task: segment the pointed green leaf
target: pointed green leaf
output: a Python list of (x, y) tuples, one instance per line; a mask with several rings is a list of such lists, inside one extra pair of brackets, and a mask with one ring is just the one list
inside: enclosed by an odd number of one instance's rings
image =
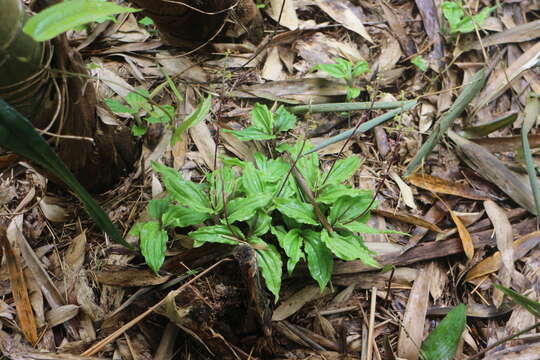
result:
[(265, 281), (267, 287), (275, 297), (275, 302), (277, 303), (281, 286), (282, 270), (282, 265), (283, 267), (281, 256), (274, 246), (266, 243), (259, 238), (253, 237), (248, 242), (259, 245), (264, 245), (266, 249), (257, 249), (257, 260), (259, 268)]
[(368, 249), (358, 237), (351, 235), (341, 235), (334, 231), (331, 235), (324, 229), (321, 234), (321, 240), (332, 252), (335, 255), (339, 258), (347, 261), (360, 259), (366, 265), (374, 267), (380, 267), (376, 260), (374, 260), (372, 256), (374, 253)]
[(144, 224), (139, 231), (140, 244), (141, 252), (150, 268), (157, 274), (164, 261), (166, 250), (166, 246), (168, 239), (167, 232), (161, 229), (159, 223), (154, 221), (144, 223)]
[(259, 194), (257, 195), (253, 195), (246, 198), (238, 198), (230, 201), (227, 205), (227, 219), (222, 219), (223, 222), (227, 221), (231, 223), (238, 221), (245, 221), (255, 216), (257, 210), (262, 208), (268, 204), (271, 201), (272, 197), (270, 194)]
[(373, 194), (371, 190), (357, 189), (341, 184), (326, 184), (322, 189), (317, 197), (317, 202), (323, 203), (328, 205), (332, 204), (342, 197), (359, 198), (367, 199), (371, 200)]
[(274, 230), (273, 233), (278, 239), (280, 246), (285, 252), (289, 259), (288, 258), (287, 269), (290, 276), (299, 260), (303, 257), (303, 253), (301, 249), (303, 241), (302, 235), (302, 230), (297, 228), (290, 230), (286, 233), (278, 230)]
[(273, 115), (270, 111), (267, 106), (263, 104), (257, 103), (254, 107), (251, 113), (251, 122), (255, 128), (268, 135), (273, 135), (273, 131), (274, 123)]
[(454, 358), (459, 341), (465, 328), (466, 320), (466, 305), (460, 304), (450, 311), (443, 319), (435, 329), (424, 341), (421, 346), (420, 353), (420, 358), (424, 360), (450, 360)]
[(500, 285), (494, 284), (495, 287), (501, 291), (506, 295), (514, 302), (522, 307), (536, 317), (540, 318), (540, 303), (534, 300), (524, 296), (510, 289)]
[(239, 140), (244, 141), (258, 141), (274, 139), (276, 135), (268, 134), (261, 130), (253, 126), (251, 126), (241, 130), (232, 130), (226, 129), (222, 130), (225, 132), (231, 133), (236, 136)]
[(296, 125), (297, 120), (295, 115), (287, 111), (287, 110), (282, 104), (274, 114), (275, 123), (274, 126), (278, 131), (283, 132), (290, 130)]
[(260, 194), (265, 192), (263, 180), (261, 176), (261, 172), (257, 169), (255, 167), (253, 163), (246, 163), (245, 167), (244, 167), (241, 180), (243, 187), (245, 190), (247, 195), (255, 195)]
[(302, 202), (293, 198), (276, 198), (275, 201), (278, 210), (283, 214), (291, 218), (300, 223), (315, 225), (319, 225), (315, 215), (313, 206), (310, 204)]
[[(213, 226), (206, 226), (199, 229), (188, 234), (194, 241), (194, 247), (198, 247), (202, 246), (205, 242), (214, 243), (219, 243), (233, 245), (237, 245), (240, 243), (236, 238), (236, 233), (239, 234), (241, 233), (237, 227), (233, 226), (219, 225)], [(235, 233), (230, 232), (232, 228)]]
[(262, 210), (258, 210), (253, 218), (251, 218), (248, 222), (250, 229), (250, 234), (253, 236), (261, 236), (267, 233), (270, 229), (272, 217), (263, 211)]
[(353, 219), (360, 222), (360, 219), (355, 218), (359, 216), (364, 213), (370, 204), (372, 199), (365, 197), (354, 198), (347, 196), (338, 198), (335, 203), (331, 206), (329, 215), (328, 219), (331, 224), (342, 223), (346, 223)]
[(59, 35), (64, 32), (93, 21), (109, 16), (127, 12), (137, 12), (137, 9), (126, 8), (118, 5), (113, 2), (97, 0), (72, 0), (61, 2), (48, 7), (30, 18), (23, 27), (23, 31), (30, 36), (36, 41), (44, 41), (49, 40)]
[(359, 168), (361, 163), (359, 157), (355, 156), (349, 156), (348, 158), (342, 159), (337, 160), (333, 167), (330, 171), (330, 175), (326, 179), (326, 183), (331, 184), (339, 184), (350, 178)]
[(331, 252), (320, 239), (320, 233), (310, 230), (306, 230), (301, 233), (304, 240), (304, 248), (307, 258), (308, 268), (311, 275), (318, 283), (321, 291), (323, 291), (330, 279), (333, 271), (333, 266), (334, 262), (332, 253)]
[(203, 120), (208, 116), (212, 103), (212, 98), (209, 94), (197, 107), (194, 111), (185, 118), (182, 122), (174, 131), (171, 141), (173, 145), (180, 140), (184, 132), (189, 128), (197, 124)]
[(163, 225), (167, 227), (171, 226), (176, 227), (186, 227), (201, 224), (208, 220), (210, 216), (206, 213), (200, 213), (193, 210), (187, 207), (180, 205), (170, 206), (167, 210), (162, 216), (162, 221)]

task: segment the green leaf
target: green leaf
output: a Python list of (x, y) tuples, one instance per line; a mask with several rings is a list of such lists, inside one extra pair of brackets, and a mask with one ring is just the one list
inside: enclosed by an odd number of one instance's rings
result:
[(211, 214), (213, 211), (208, 198), (200, 186), (190, 181), (183, 179), (177, 171), (156, 162), (152, 162), (153, 169), (161, 174), (163, 181), (168, 192), (177, 202), (190, 208), (198, 212)]
[(276, 159), (268, 159), (260, 153), (255, 153), (254, 157), (257, 167), (262, 173), (263, 178), (266, 183), (274, 183), (283, 181), (287, 175), (290, 169), (290, 165), (288, 164), (280, 158)]
[(98, 226), (110, 236), (113, 241), (131, 249), (133, 248), (122, 237), (119, 231), (106, 214), (74, 176), (45, 140), (39, 135), (31, 123), (2, 99), (0, 97), (0, 145), (5, 149), (10, 150), (34, 162), (62, 181), (75, 193), (78, 198), (84, 205), (88, 213)]
[(363, 234), (392, 234), (409, 235), (402, 232), (391, 230), (382, 230), (373, 228), (364, 223), (357, 221), (355, 221), (347, 224), (343, 224), (339, 223), (335, 225), (341, 227), (342, 227), (352, 232), (355, 232)]
[[(241, 234), (240, 230), (236, 227), (231, 225), (230, 227), (225, 225), (217, 225), (213, 226), (206, 226), (199, 229), (191, 232), (188, 234), (194, 241), (194, 247), (199, 247), (208, 242), (211, 243), (219, 243), (233, 245), (238, 245), (239, 241), (236, 236), (236, 234)], [(235, 232), (236, 233), (231, 232), (230, 228)]]
[(313, 68), (325, 72), (331, 76), (335, 78), (347, 78), (349, 75), (349, 73), (345, 67), (339, 64), (318, 64)]
[(473, 138), (484, 137), (497, 130), (501, 129), (510, 125), (514, 123), (518, 116), (518, 112), (512, 112), (499, 117), (494, 120), (481, 125), (476, 126), (472, 127), (464, 128), (460, 135), (468, 139)]
[(333, 271), (333, 266), (334, 262), (332, 253), (331, 252), (320, 239), (320, 233), (310, 230), (306, 230), (302, 232), (302, 236), (304, 239), (304, 250), (306, 254), (309, 271), (314, 280), (316, 280), (319, 285), (321, 291), (323, 291), (330, 279)]
[(105, 98), (104, 101), (111, 111), (115, 113), (124, 113), (133, 114), (137, 112), (137, 111), (132, 109), (124, 104), (123, 105), (121, 101), (110, 98)]
[(361, 163), (359, 157), (355, 156), (349, 156), (348, 158), (342, 159), (337, 160), (335, 164), (331, 170), (330, 175), (326, 179), (326, 183), (331, 184), (339, 184), (350, 178), (359, 168)]
[(135, 136), (142, 136), (146, 133), (148, 129), (145, 127), (137, 125), (134, 125), (131, 129), (132, 134)]
[(170, 227), (170, 226), (177, 227), (186, 227), (194, 225), (201, 224), (205, 221), (211, 217), (206, 213), (202, 213), (194, 211), (187, 207), (179, 205), (174, 206), (170, 206), (161, 218), (163, 226)]
[(368, 266), (377, 267), (381, 266), (372, 257), (373, 252), (368, 249), (358, 237), (351, 235), (341, 235), (334, 231), (331, 235), (324, 229), (321, 235), (321, 239), (326, 246), (331, 250), (334, 255), (343, 260), (349, 261), (358, 259)]
[[(301, 174), (304, 178), (311, 189), (314, 190), (319, 180), (320, 175), (319, 166), (319, 161), (316, 153), (305, 154), (312, 149), (312, 145), (310, 141), (306, 141), (302, 150), (302, 141), (298, 141), (289, 151), (292, 161), (294, 161), (300, 156), (300, 157), (296, 162), (296, 167)], [(303, 154), (300, 154), (301, 150)]]
[(352, 76), (356, 78), (357, 77), (369, 71), (370, 71), (370, 69), (368, 63), (365, 61), (360, 61), (355, 64), (352, 70)]
[(265, 281), (267, 287), (275, 297), (275, 304), (278, 301), (281, 284), (282, 270), (282, 265), (283, 267), (281, 256), (274, 246), (266, 243), (259, 238), (250, 238), (248, 242), (259, 245), (265, 245), (265, 250), (257, 249), (257, 260), (259, 268)]
[(330, 211), (328, 218), (331, 224), (335, 224), (339, 222), (346, 223), (351, 220), (359, 216), (365, 212), (372, 199), (364, 197), (358, 198), (354, 198), (347, 196), (338, 198), (335, 203), (331, 206)]
[(250, 228), (250, 232), (252, 236), (261, 236), (267, 233), (271, 225), (272, 217), (263, 211), (258, 210), (253, 218), (249, 220), (248, 224)]
[(143, 224), (139, 232), (141, 252), (150, 268), (157, 274), (164, 261), (166, 250), (166, 246), (168, 239), (167, 232), (161, 229), (159, 223), (154, 221), (150, 221)]
[(315, 225), (319, 224), (316, 219), (313, 206), (310, 204), (302, 202), (293, 198), (278, 198), (274, 200), (276, 204), (278, 210), (283, 214), (291, 218), (300, 223)]
[(454, 358), (458, 344), (466, 324), (466, 305), (460, 304), (450, 311), (443, 319), (435, 329), (424, 341), (421, 346), (420, 353), (420, 358), (424, 360), (450, 360)]
[(340, 198), (345, 196), (353, 198), (360, 198), (371, 199), (373, 195), (371, 190), (357, 189), (341, 184), (329, 184), (327, 183), (322, 189), (317, 197), (317, 202), (318, 202), (330, 205), (337, 201)]
[[(256, 195), (253, 195), (246, 198), (238, 198), (230, 201), (227, 205), (227, 222), (232, 223), (238, 221), (245, 221), (253, 217), (257, 210), (267, 205), (270, 201), (272, 197), (270, 194), (260, 194)], [(225, 219), (221, 220), (225, 222)]]
[(299, 260), (303, 257), (303, 253), (301, 249), (303, 242), (302, 233), (301, 229), (296, 228), (290, 230), (286, 233), (280, 229), (273, 229), (272, 233), (276, 236), (281, 247), (285, 252), (288, 257), (287, 268), (288, 274), (291, 275), (295, 267)]
[(348, 102), (349, 102), (355, 99), (360, 95), (362, 89), (355, 87), (348, 86), (346, 90), (346, 98)]
[(173, 106), (169, 105), (162, 105), (159, 107), (153, 106), (152, 110), (149, 115), (144, 118), (145, 121), (149, 123), (167, 123), (171, 122), (171, 119), (174, 119), (174, 114), (175, 110)]
[(78, 26), (91, 22), (104, 17), (127, 12), (136, 12), (140, 10), (127, 8), (118, 5), (113, 2), (97, 0), (72, 0), (61, 2), (53, 5), (33, 16), (27, 21), (23, 28), (23, 32), (30, 36), (36, 41), (44, 41), (49, 40), (68, 30), (73, 29)]
[[(150, 111), (152, 107), (151, 106), (148, 99), (150, 95), (147, 90), (138, 88), (136, 92), (129, 92), (127, 96), (124, 99), (135, 112), (137, 112), (142, 109), (146, 111)], [(72, 1), (74, 0), (67, 0)]]
[(242, 130), (233, 130), (225, 129), (222, 131), (226, 132), (231, 133), (236, 136), (239, 140), (244, 141), (257, 141), (274, 139), (275, 135), (266, 133), (259, 129), (253, 126), (246, 128)]
[(273, 135), (274, 120), (272, 114), (266, 105), (256, 103), (251, 113), (251, 122), (255, 128), (268, 135)]
[(417, 67), (419, 69), (424, 72), (428, 70), (427, 64), (421, 55), (416, 55), (411, 61), (411, 63)]
[(458, 31), (458, 25), (464, 15), (464, 12), (460, 5), (456, 2), (448, 1), (444, 1), (442, 4), (442, 12), (444, 16), (448, 22), (450, 29), (450, 33), (454, 33)]
[(275, 123), (274, 126), (278, 131), (283, 132), (290, 130), (295, 126), (297, 120), (295, 115), (288, 112), (282, 104), (274, 114)]
[(173, 135), (171, 139), (171, 144), (175, 145), (174, 144), (181, 139), (181, 137), (186, 130), (191, 127), (197, 124), (203, 120), (208, 116), (212, 103), (212, 99), (211, 95), (207, 95), (209, 96), (201, 102), (194, 111), (185, 118), (182, 122), (174, 131)]
[(223, 199), (224, 195), (226, 200), (234, 194), (236, 185), (235, 176), (233, 171), (229, 165), (224, 167), (216, 170), (211, 173), (207, 176), (210, 187), (210, 195), (213, 207), (215, 212), (219, 212), (223, 209), (224, 203)]
[(162, 216), (167, 210), (171, 205), (170, 200), (168, 199), (154, 199), (149, 201), (148, 208), (148, 212), (153, 219), (157, 220), (161, 219)]
[(540, 319), (540, 303), (534, 300), (524, 296), (510, 289), (500, 285), (494, 284), (495, 287), (501, 291), (507, 296), (514, 302), (522, 307), (536, 317)]
[(140, 24), (145, 26), (149, 26), (154, 24), (153, 20), (150, 18), (146, 16), (140, 20), (139, 21)]
[(245, 167), (244, 167), (241, 180), (243, 187), (245, 190), (247, 195), (255, 195), (260, 194), (265, 192), (263, 180), (260, 171), (256, 169), (253, 163), (246, 163)]

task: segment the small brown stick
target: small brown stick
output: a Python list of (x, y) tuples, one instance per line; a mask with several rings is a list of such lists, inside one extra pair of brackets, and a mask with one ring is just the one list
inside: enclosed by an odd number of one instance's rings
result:
[(373, 286), (372, 290), (371, 301), (370, 313), (368, 333), (368, 340), (367, 359), (372, 359), (373, 350), (374, 342), (373, 344), (374, 338), (374, 326), (375, 316), (376, 304), (377, 288)]
[[(119, 337), (125, 332), (131, 328), (155, 310), (160, 306), (164, 304), (168, 297), (167, 296), (141, 314), (136, 317), (121, 327), (110, 335), (100, 341), (82, 353), (81, 356), (92, 356), (102, 349), (105, 346), (109, 343), (115, 340)], [(184, 284), (179, 288), (171, 292), (175, 296), (177, 295), (194, 282), (215, 268), (222, 263), (232, 259), (226, 258), (219, 261), (205, 270), (200, 273)]]

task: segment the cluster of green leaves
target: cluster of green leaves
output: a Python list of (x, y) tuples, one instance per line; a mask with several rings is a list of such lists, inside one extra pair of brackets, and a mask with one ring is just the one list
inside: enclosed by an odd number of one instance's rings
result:
[[(207, 243), (219, 243), (231, 245), (251, 244), (257, 253), (259, 267), (269, 290), (278, 298), (281, 285), (283, 263), (282, 254), (286, 256), (286, 267), (289, 275), (302, 259), (306, 261), (310, 274), (324, 290), (332, 274), (334, 256), (344, 260), (360, 260), (373, 267), (379, 266), (361, 240), (361, 233), (386, 233), (390, 232), (370, 228), (366, 223), (369, 218), (369, 209), (372, 205), (372, 192), (353, 188), (345, 183), (359, 169), (360, 161), (356, 156), (338, 160), (330, 171), (322, 172), (317, 154), (302, 155), (312, 147), (309, 143), (299, 142), (293, 145), (285, 143), (278, 146), (277, 150), (296, 160), (296, 168), (313, 194), (315, 203), (309, 201), (304, 191), (290, 174), (292, 166), (281, 157), (270, 159), (260, 153), (255, 153), (253, 162), (247, 162), (236, 159), (224, 158), (224, 167), (207, 174), (201, 184), (186, 180), (176, 170), (154, 162), (153, 169), (160, 174), (168, 194), (168, 198), (149, 201), (148, 209), (153, 221), (136, 224), (131, 231), (132, 235), (139, 236), (141, 251), (150, 267), (157, 272), (164, 261), (168, 230), (174, 228), (184, 229), (197, 247)], [(252, 128), (262, 131), (268, 135), (271, 131), (287, 128), (295, 123), (294, 116), (281, 107), (273, 114), (263, 105), (257, 105), (252, 112)], [(331, 225), (331, 232), (321, 225), (320, 220), (315, 211), (315, 204)], [(233, 133), (244, 139), (250, 138), (242, 131)]]
[(149, 102), (150, 94), (147, 90), (138, 88), (136, 92), (129, 92), (127, 96), (121, 100), (109, 98), (105, 98), (104, 101), (111, 111), (117, 114), (121, 113), (134, 115), (135, 123), (132, 128), (133, 135), (138, 136), (142, 136), (147, 132), (147, 128), (146, 124), (161, 123), (169, 123), (174, 118), (175, 108), (171, 105), (162, 105), (158, 106), (154, 105)]
[(485, 21), (492, 11), (496, 9), (496, 7), (485, 7), (477, 14), (473, 16), (469, 15), (466, 15), (460, 0), (455, 1), (444, 1), (442, 4), (442, 12), (448, 23), (449, 27), (449, 32), (451, 35), (459, 33), (469, 33), (475, 31), (475, 26), (480, 27)]
[(411, 59), (411, 63), (417, 67), (419, 69), (424, 72), (427, 71), (428, 67), (426, 62), (422, 56), (420, 55), (418, 55)]
[(365, 61), (360, 61), (355, 64), (352, 63), (348, 60), (341, 58), (334, 59), (335, 63), (331, 64), (319, 64), (314, 67), (314, 70), (320, 70), (325, 72), (334, 78), (343, 79), (345, 80), (348, 86), (346, 96), (347, 101), (351, 101), (357, 98), (362, 90), (354, 85), (354, 80), (363, 74), (369, 71), (369, 64)]

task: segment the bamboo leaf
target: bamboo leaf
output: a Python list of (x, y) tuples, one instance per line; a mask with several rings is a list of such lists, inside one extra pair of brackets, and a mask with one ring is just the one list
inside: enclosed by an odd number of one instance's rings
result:
[(524, 158), (527, 167), (527, 171), (534, 198), (537, 216), (537, 223), (540, 224), (540, 186), (536, 174), (536, 169), (533, 161), (531, 149), (529, 143), (528, 135), (535, 123), (540, 110), (540, 101), (536, 95), (531, 94), (528, 99), (525, 110), (525, 116), (521, 131), (522, 142)]
[(440, 323), (421, 345), (420, 356), (422, 360), (448, 360), (453, 359), (460, 339), (465, 327), (466, 319), (466, 305), (460, 304), (448, 313)]

